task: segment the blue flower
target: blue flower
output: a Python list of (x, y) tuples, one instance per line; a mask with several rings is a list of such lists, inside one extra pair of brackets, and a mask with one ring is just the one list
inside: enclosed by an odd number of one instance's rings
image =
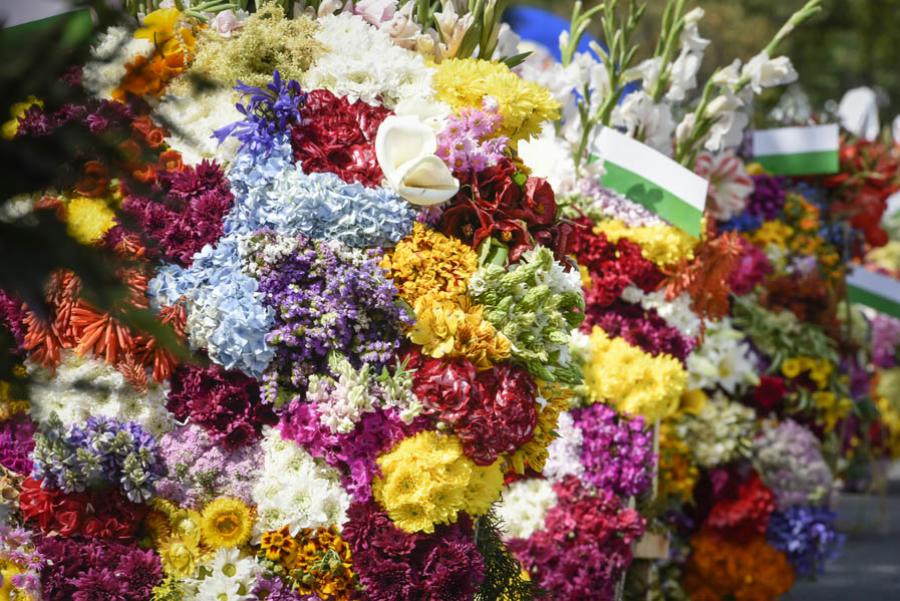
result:
[(836, 558), (839, 554), (844, 541), (844, 535), (837, 532), (835, 525), (836, 513), (824, 507), (808, 506), (794, 506), (772, 514), (768, 525), (767, 538), (773, 547), (785, 553), (799, 577), (810, 577), (824, 572), (825, 563)]

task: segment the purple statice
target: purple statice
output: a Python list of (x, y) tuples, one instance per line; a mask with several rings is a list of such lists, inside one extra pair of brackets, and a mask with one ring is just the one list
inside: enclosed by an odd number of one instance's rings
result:
[(572, 411), (575, 425), (582, 431), (581, 461), (584, 466), (583, 480), (601, 490), (606, 490), (625, 497), (638, 496), (647, 490), (652, 481), (654, 461), (652, 434), (646, 430), (644, 421), (642, 417), (629, 418), (619, 415), (611, 408), (600, 403)]
[(30, 457), (35, 445), (33, 438), (36, 428), (35, 423), (25, 415), (12, 417), (0, 423), (0, 465), (19, 474), (28, 475), (32, 469), (32, 462)]
[(160, 256), (167, 261), (184, 266), (190, 265), (194, 255), (206, 245), (214, 245), (222, 235), (224, 217), (232, 206), (234, 198), (221, 167), (214, 162), (203, 160), (200, 164), (173, 171), (159, 171), (157, 177), (156, 196), (129, 194), (124, 200), (122, 206), (122, 220), (126, 227), (132, 225), (148, 242), (148, 251), (153, 256)]
[(598, 179), (588, 177), (579, 179), (576, 183), (576, 193), (584, 197), (588, 202), (589, 213), (597, 212), (602, 215), (619, 220), (631, 227), (638, 227), (659, 225), (664, 222), (651, 211), (641, 205), (610, 189), (600, 185)]
[(217, 445), (200, 425), (188, 424), (169, 432), (160, 439), (159, 446), (165, 473), (155, 484), (155, 493), (182, 506), (197, 508), (217, 497), (224, 496), (239, 498), (248, 504), (252, 503), (252, 491), (263, 456), (262, 448), (257, 444), (242, 447), (230, 452), (221, 445)]
[(438, 525), (432, 535), (407, 533), (396, 527), (375, 501), (353, 503), (349, 508), (342, 535), (352, 550), (355, 570), (365, 591), (365, 598), (371, 601), (411, 601), (421, 599), (439, 599), (449, 601), (472, 599), (484, 577), (484, 559), (477, 549), (471, 519), (462, 513), (458, 522), (451, 525)]
[(834, 477), (822, 454), (820, 442), (813, 432), (793, 420), (785, 420), (775, 427), (765, 426), (753, 442), (754, 455), (757, 468), (763, 480), (775, 495), (779, 507), (829, 502), (835, 490)]
[(5, 327), (12, 335), (17, 347), (21, 349), (24, 343), (26, 331), (24, 323), (25, 314), (22, 302), (18, 299), (4, 290), (0, 288), (0, 326)]
[(32, 478), (43, 481), (43, 486), (59, 489), (65, 492), (80, 492), (109, 483), (118, 484), (131, 502), (140, 503), (152, 497), (153, 484), (162, 474), (163, 468), (155, 439), (135, 422), (119, 422), (111, 418), (91, 416), (83, 427), (75, 425), (66, 428), (54, 413), (43, 428), (34, 436), (35, 447), (32, 453)]
[(264, 303), (275, 312), (275, 325), (265, 341), (275, 349), (275, 357), (265, 379), (264, 398), (276, 402), (281, 386), (304, 394), (310, 374), (328, 372), (328, 355), (341, 352), (356, 369), (368, 363), (376, 370), (393, 361), (402, 339), (401, 331), (413, 322), (408, 313), (397, 301), (397, 290), (380, 266), (381, 252), (352, 249), (333, 243), (297, 238), (295, 250), (273, 257), (266, 252), (269, 243), (278, 246), (272, 233), (261, 233), (248, 243), (250, 264), (258, 271), (259, 287)]
[(244, 84), (240, 80), (234, 89), (243, 95), (242, 101), (236, 104), (237, 110), (243, 114), (245, 118), (220, 129), (212, 134), (222, 143), (231, 135), (240, 141), (242, 150), (246, 149), (254, 154), (264, 154), (272, 150), (280, 134), (288, 132), (290, 125), (300, 120), (300, 110), (306, 99), (306, 94), (302, 92), (299, 82), (292, 80), (285, 82), (276, 69), (273, 74), (273, 81), (267, 85), (265, 89)]
[(376, 461), (377, 457), (403, 439), (422, 429), (424, 424), (416, 421), (408, 425), (399, 419), (396, 410), (390, 409), (365, 413), (352, 431), (346, 434), (333, 432), (320, 419), (316, 404), (295, 400), (284, 411), (279, 427), (283, 438), (296, 442), (314, 457), (322, 459), (341, 473), (342, 482), (347, 491), (358, 500), (371, 498), (371, 480), (378, 472)]
[(844, 535), (838, 532), (835, 525), (836, 513), (824, 506), (794, 506), (781, 511), (774, 512), (770, 518), (767, 531), (767, 539), (772, 546), (786, 554), (798, 577), (814, 577), (824, 572), (826, 562), (836, 559), (839, 555), (844, 542)]
[(668, 354), (684, 363), (695, 345), (695, 340), (684, 335), (678, 329), (671, 326), (653, 309), (646, 310), (640, 305), (617, 300), (611, 305), (604, 307), (591, 305), (586, 312), (583, 328), (588, 331), (597, 324), (612, 337), (621, 337), (632, 345), (639, 347), (653, 356)]
[(160, 559), (152, 550), (143, 550), (130, 545), (93, 539), (82, 541), (73, 538), (49, 537), (38, 541), (37, 548), (47, 561), (42, 568), (43, 600), (48, 601), (93, 601), (102, 599), (120, 601), (145, 601), (152, 597), (152, 589), (161, 581), (163, 574)]
[(879, 313), (871, 320), (872, 358), (873, 362), (878, 368), (887, 369), (897, 366), (900, 353), (900, 320)]
[(508, 144), (508, 138), (501, 136), (492, 136), (502, 120), (497, 107), (492, 105), (486, 99), (482, 109), (463, 108), (458, 115), (449, 117), (445, 129), (438, 135), (438, 146), (436, 154), (456, 173), (463, 174), (478, 173), (496, 164), (504, 155), (504, 150)]
[(785, 178), (762, 174), (753, 176), (754, 190), (748, 202), (746, 211), (751, 215), (767, 220), (775, 219), (784, 206), (786, 195), (785, 187), (787, 182)]

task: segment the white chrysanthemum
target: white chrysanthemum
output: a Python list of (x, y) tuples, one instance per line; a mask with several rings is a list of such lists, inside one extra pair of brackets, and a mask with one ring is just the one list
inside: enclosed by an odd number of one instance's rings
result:
[(253, 499), (257, 506), (258, 519), (254, 527), (256, 541), (263, 531), (278, 529), (287, 524), (294, 535), (302, 528), (313, 528), (340, 525), (346, 520), (346, 512), (351, 499), (341, 486), (339, 475), (336, 471), (315, 459), (292, 441), (282, 439), (278, 430), (266, 428), (262, 442), (265, 457), (260, 478), (252, 493)]
[(555, 481), (571, 475), (580, 477), (585, 470), (581, 460), (583, 434), (582, 430), (575, 425), (572, 415), (568, 412), (564, 412), (559, 415), (556, 429), (557, 435), (548, 448), (549, 455), (542, 473), (549, 479)]
[(231, 90), (226, 87), (205, 93), (188, 97), (166, 96), (154, 111), (155, 116), (171, 131), (166, 140), (171, 147), (181, 153), (183, 161), (187, 164), (194, 165), (205, 159), (214, 159), (224, 163), (233, 159), (239, 144), (236, 138), (231, 137), (220, 146), (217, 139), (213, 137), (213, 132), (245, 117), (234, 107), (238, 96)]
[(684, 293), (669, 301), (666, 297), (666, 290), (661, 290), (648, 294), (636, 287), (630, 286), (623, 291), (621, 298), (630, 303), (640, 303), (645, 310), (655, 309), (658, 315), (670, 326), (678, 330), (684, 335), (690, 337), (698, 337), (701, 331), (702, 321), (691, 309), (691, 299), (689, 295)]
[(526, 166), (530, 168), (533, 176), (544, 178), (550, 183), (557, 195), (565, 194), (574, 190), (577, 182), (577, 176), (570, 146), (566, 141), (556, 136), (551, 125), (545, 124), (541, 132), (540, 136), (520, 141), (518, 151), (520, 157)]
[(706, 403), (697, 415), (686, 414), (676, 427), (679, 437), (683, 440), (689, 441), (696, 461), (701, 467), (708, 468), (723, 465), (735, 460), (750, 457), (756, 424), (754, 409), (732, 401), (720, 393)]
[(257, 579), (262, 572), (261, 566), (257, 562), (253, 556), (242, 557), (241, 551), (236, 548), (223, 548), (218, 550), (204, 566), (205, 577), (189, 582), (186, 598), (195, 601), (244, 601), (253, 598), (251, 592)]
[(325, 88), (339, 96), (347, 96), (351, 102), (360, 99), (370, 104), (379, 104), (392, 108), (402, 102), (420, 99), (430, 99), (433, 94), (431, 83), (433, 70), (426, 66), (422, 57), (415, 53), (396, 46), (387, 32), (377, 29), (358, 16), (346, 12), (318, 19), (319, 30), (314, 37), (329, 50), (321, 56), (303, 77), (305, 89)]
[(123, 27), (110, 27), (100, 36), (97, 44), (92, 50), (93, 61), (89, 62), (84, 66), (82, 74), (82, 83), (87, 90), (99, 98), (111, 98), (113, 90), (119, 85), (126, 72), (125, 65), (139, 55), (150, 56), (154, 50), (153, 43), (146, 39), (137, 39), (133, 38), (130, 31)]
[(730, 318), (725, 317), (721, 321), (708, 323), (702, 345), (695, 349), (689, 356), (686, 363), (688, 370), (690, 389), (704, 389), (719, 386), (730, 394), (734, 393), (740, 385), (758, 383), (757, 367), (752, 357), (752, 352), (744, 334), (732, 327)]
[(54, 411), (65, 425), (82, 424), (91, 416), (103, 416), (126, 422), (136, 422), (156, 438), (173, 429), (175, 424), (173, 415), (166, 409), (167, 385), (150, 384), (147, 391), (142, 393), (134, 389), (119, 371), (104, 362), (88, 357), (82, 357), (71, 351), (63, 351), (61, 362), (54, 374), (33, 364), (28, 366), (32, 381), (30, 387), (30, 410), (32, 418), (38, 422), (45, 422)]
[(502, 496), (496, 507), (496, 514), (500, 521), (505, 536), (509, 538), (528, 538), (535, 532), (542, 529), (547, 511), (557, 504), (557, 496), (549, 480), (531, 478), (514, 482), (502, 492)]

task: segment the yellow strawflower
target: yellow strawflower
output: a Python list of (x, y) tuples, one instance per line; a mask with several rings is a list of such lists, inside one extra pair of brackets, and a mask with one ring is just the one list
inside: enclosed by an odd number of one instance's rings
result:
[(206, 545), (214, 549), (230, 547), (237, 547), (246, 544), (250, 538), (253, 522), (251, 511), (244, 502), (238, 499), (227, 497), (223, 497), (214, 500), (206, 505), (202, 511), (200, 524), (203, 541)]
[(395, 284), (401, 298), (412, 306), (419, 297), (426, 295), (454, 298), (467, 292), (469, 280), (478, 267), (478, 259), (476, 253), (467, 245), (455, 238), (448, 237), (417, 222), (411, 234), (399, 242), (391, 253), (386, 254), (381, 264)]
[(674, 227), (665, 224), (637, 227), (631, 227), (619, 220), (606, 220), (597, 224), (594, 229), (595, 233), (603, 233), (611, 243), (615, 243), (624, 238), (629, 240), (639, 245), (645, 258), (660, 267), (678, 264), (683, 261), (693, 259), (693, 249), (698, 244), (699, 240)]
[(435, 524), (448, 524), (456, 521), (458, 512), (463, 511), (471, 515), (484, 514), (499, 496), (504, 482), (499, 460), (488, 467), (478, 466), (464, 455), (460, 441), (454, 436), (431, 431), (424, 431), (402, 441), (391, 451), (379, 457), (377, 461), (382, 473), (373, 483), (374, 496), (397, 526), (407, 532), (420, 532), (433, 533)]
[(591, 401), (607, 403), (628, 414), (639, 415), (652, 422), (672, 414), (677, 407), (687, 384), (687, 373), (678, 360), (665, 354), (654, 357), (631, 345), (621, 338), (610, 338), (600, 327), (595, 327), (590, 337), (590, 357), (584, 369), (585, 382)]
[(456, 300), (443, 299), (439, 296), (428, 294), (417, 299), (414, 306), (416, 321), (408, 336), (412, 342), (421, 346), (424, 354), (436, 358), (451, 358), (460, 357), (468, 359), (480, 369), (489, 369), (495, 363), (508, 359), (510, 355), (510, 342), (506, 336), (496, 330), (492, 324), (484, 319), (482, 308), (472, 303), (465, 297), (460, 297)]
[(99, 242), (105, 233), (115, 225), (115, 214), (106, 200), (102, 199), (77, 196), (71, 199), (67, 204), (66, 219), (70, 235), (78, 241), (84, 244), (93, 244)]
[(433, 80), (437, 99), (445, 102), (455, 109), (469, 108), (481, 108), (486, 97), (496, 101), (502, 120), (496, 133), (510, 138), (512, 142), (532, 137), (540, 132), (542, 123), (559, 119), (560, 106), (547, 89), (535, 83), (522, 79), (502, 63), (476, 59), (451, 59), (443, 61), (437, 66)]

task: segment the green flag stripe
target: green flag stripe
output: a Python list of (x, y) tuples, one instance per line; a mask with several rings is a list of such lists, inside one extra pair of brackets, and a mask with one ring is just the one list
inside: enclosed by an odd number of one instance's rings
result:
[(848, 298), (851, 302), (865, 305), (880, 312), (890, 315), (894, 317), (900, 318), (900, 301), (885, 297), (851, 284), (848, 287)]
[(702, 211), (653, 182), (616, 164), (612, 160), (606, 159), (604, 166), (606, 172), (601, 180), (603, 185), (624, 195), (631, 200), (641, 205), (692, 236), (700, 236), (701, 230)]
[(837, 149), (825, 151), (791, 154), (754, 156), (754, 160), (759, 163), (769, 172), (776, 175), (794, 176), (837, 173), (839, 169), (839, 158)]
[(40, 35), (44, 32), (58, 27), (61, 31), (61, 45), (68, 48), (76, 45), (90, 35), (94, 25), (89, 9), (80, 9), (7, 28), (0, 30), (0, 44), (7, 49), (13, 49), (27, 41), (31, 36)]

